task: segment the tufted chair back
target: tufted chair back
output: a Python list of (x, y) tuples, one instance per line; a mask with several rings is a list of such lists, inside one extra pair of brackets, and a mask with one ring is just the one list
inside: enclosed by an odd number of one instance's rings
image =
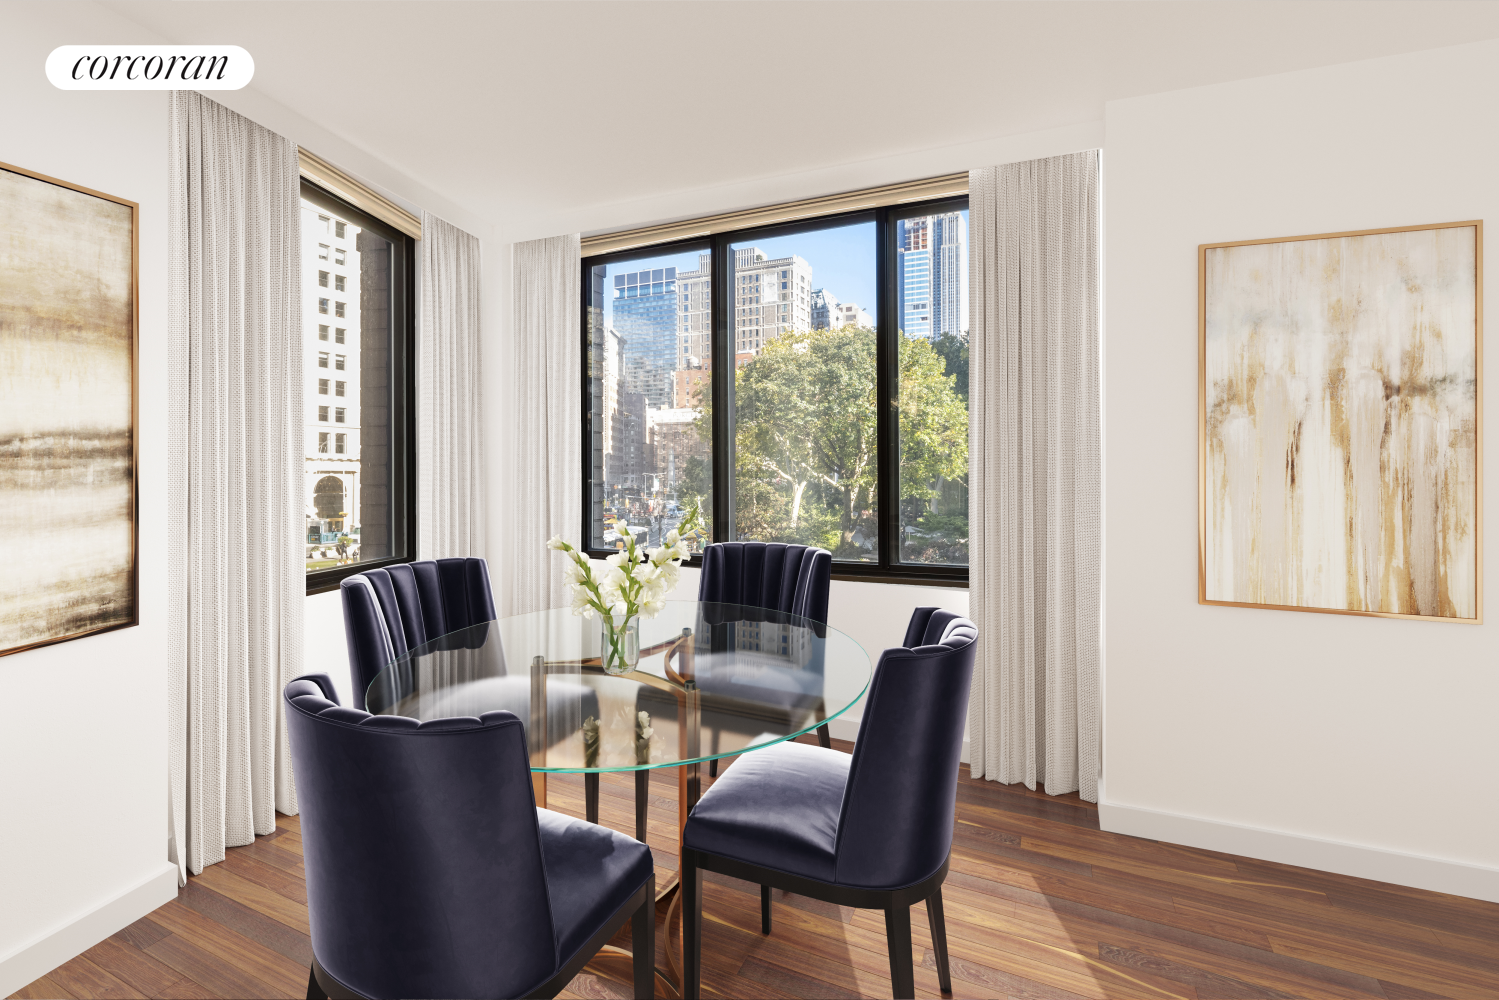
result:
[(951, 849), (960, 756), (977, 638), (976, 625), (954, 613), (934, 608), (917, 608), (909, 624), (904, 648), (885, 649), (876, 665), (843, 796), (836, 840), (836, 882), (842, 885), (886, 889), (914, 884), (938, 871)]
[(344, 579), (340, 585), (355, 707), (364, 709), (367, 687), (384, 667), (413, 648), (449, 633), (496, 619), (486, 561), (482, 558), (466, 557), (419, 561), (368, 570)]
[(323, 969), (364, 996), (447, 997), (521, 996), (547, 979), (559, 960), (522, 722), (507, 711), (425, 722), (340, 707), (328, 675), (311, 675), (293, 680), (283, 692), (299, 803), (312, 948)]
[(728, 542), (709, 545), (704, 551), (698, 600), (779, 611), (826, 624), (831, 567), (831, 553), (826, 550), (795, 544), (753, 542)]

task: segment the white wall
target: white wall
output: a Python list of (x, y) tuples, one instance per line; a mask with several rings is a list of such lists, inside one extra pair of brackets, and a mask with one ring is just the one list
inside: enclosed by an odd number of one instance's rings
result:
[(111, 41), (142, 41), (141, 33), (110, 15), (92, 21), (68, 4), (48, 9), (28, 6), (5, 10), (0, 40), (0, 90), (7, 96), (0, 117), (0, 161), (136, 201), (140, 204), (139, 263), (139, 625), (0, 658), (0, 685), (8, 710), (0, 734), (0, 803), (0, 997), (13, 991), (176, 895), (176, 871), (166, 860), (166, 264), (167, 101), (164, 93), (61, 92), (48, 83), (41, 69), (47, 52), (61, 43), (88, 43), (110, 30)]
[[(1493, 600), (1480, 626), (1217, 607), (1197, 605), (1197, 246), (1201, 243), (1499, 217), (1499, 46), (1491, 42), (1109, 103), (1107, 110), (1106, 548), (1105, 828), (1499, 901), (1499, 736)], [(1499, 524), (1499, 491), (1489, 490), (1483, 514), (1489, 525)], [(1496, 352), (1489, 352), (1484, 379), (1494, 386)], [(1499, 330), (1499, 317), (1488, 307), (1488, 329)], [(1498, 288), (1492, 262), (1485, 283)], [(1484, 556), (1493, 567), (1492, 532)]]

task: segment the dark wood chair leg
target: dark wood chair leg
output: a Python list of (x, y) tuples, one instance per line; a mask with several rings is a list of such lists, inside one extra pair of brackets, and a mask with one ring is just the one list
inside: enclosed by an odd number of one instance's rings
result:
[(647, 836), (650, 771), (643, 769), (635, 771), (636, 825), (636, 839), (645, 844)]
[(307, 1000), (330, 1000), (317, 981), (315, 972), (310, 965), (309, 970), (309, 980), (307, 990)]
[(893, 993), (895, 1000), (914, 1000), (914, 971), (909, 906), (899, 906), (891, 905), (885, 911)]
[(772, 923), (771, 918), (771, 887), (768, 885), (761, 885), (762, 934), (769, 935), (771, 932)]
[(928, 919), (937, 966), (940, 990), (945, 993), (952, 992), (944, 913), (940, 885), (926, 901)]
[(655, 966), (655, 899), (654, 876), (651, 878), (651, 890), (632, 917), (632, 934), (634, 998), (654, 998)]
[[(710, 753), (716, 755), (719, 751), (719, 747), (720, 729), (713, 728), (710, 747)], [(719, 758), (715, 755), (709, 762), (709, 774), (710, 778), (715, 778), (718, 776)]]
[(700, 895), (700, 876), (691, 852), (683, 850), (679, 875), (682, 895), (681, 910), (683, 949), (683, 970), (682, 993), (683, 1000), (701, 1000), (701, 919), (702, 901)]
[(819, 744), (822, 748), (831, 749), (830, 731), (828, 725), (823, 725), (817, 728), (817, 735)]
[(599, 804), (600, 774), (596, 773), (585, 773), (584, 777), (585, 785), (585, 801), (586, 817), (589, 823), (598, 824)]

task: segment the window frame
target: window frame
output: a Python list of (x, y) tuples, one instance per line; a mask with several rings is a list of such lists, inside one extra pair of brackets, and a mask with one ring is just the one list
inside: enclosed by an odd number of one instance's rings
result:
[(416, 409), (416, 239), (341, 199), (305, 178), (301, 179), (301, 198), (385, 239), (391, 245), (390, 360), (390, 499), (393, 557), (327, 568), (306, 574), (306, 595), (336, 591), (344, 578), (372, 569), (412, 562), (420, 557), (417, 550)]
[[(876, 421), (878, 482), (878, 559), (867, 563), (833, 560), (831, 577), (836, 580), (966, 588), (970, 585), (970, 566), (943, 566), (899, 561), (899, 434), (898, 407), (899, 352), (898, 281), (895, 240), (897, 219), (969, 209), (969, 196), (959, 195), (823, 215), (589, 255), (581, 257), (580, 373), (583, 435), (580, 470), (582, 482), (582, 549), (594, 558), (604, 558), (615, 551), (593, 546), (592, 497), (592, 404), (589, 365), (590, 338), (589, 323), (591, 272), (595, 266), (623, 264), (668, 255), (709, 251), (713, 257), (709, 297), (711, 378), (713, 401), (711, 456), (713, 542), (731, 541), (728, 532), (733, 506), (734, 437), (732, 431), (736, 310), (740, 294), (734, 281), (732, 244), (815, 231), (872, 221), (876, 229)], [(684, 565), (701, 567), (701, 555), (695, 553)]]

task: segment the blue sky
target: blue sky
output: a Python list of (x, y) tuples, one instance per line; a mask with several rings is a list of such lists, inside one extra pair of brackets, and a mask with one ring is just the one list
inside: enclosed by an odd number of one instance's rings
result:
[[(798, 254), (812, 266), (812, 288), (825, 288), (842, 303), (855, 302), (877, 319), (875, 225), (871, 222), (773, 239), (757, 239), (734, 244), (735, 247), (755, 246), (770, 259)], [(680, 271), (696, 271), (698, 264), (698, 251), (682, 254), (673, 254), (609, 265), (605, 304), (606, 324), (612, 324), (613, 275), (673, 266)]]

